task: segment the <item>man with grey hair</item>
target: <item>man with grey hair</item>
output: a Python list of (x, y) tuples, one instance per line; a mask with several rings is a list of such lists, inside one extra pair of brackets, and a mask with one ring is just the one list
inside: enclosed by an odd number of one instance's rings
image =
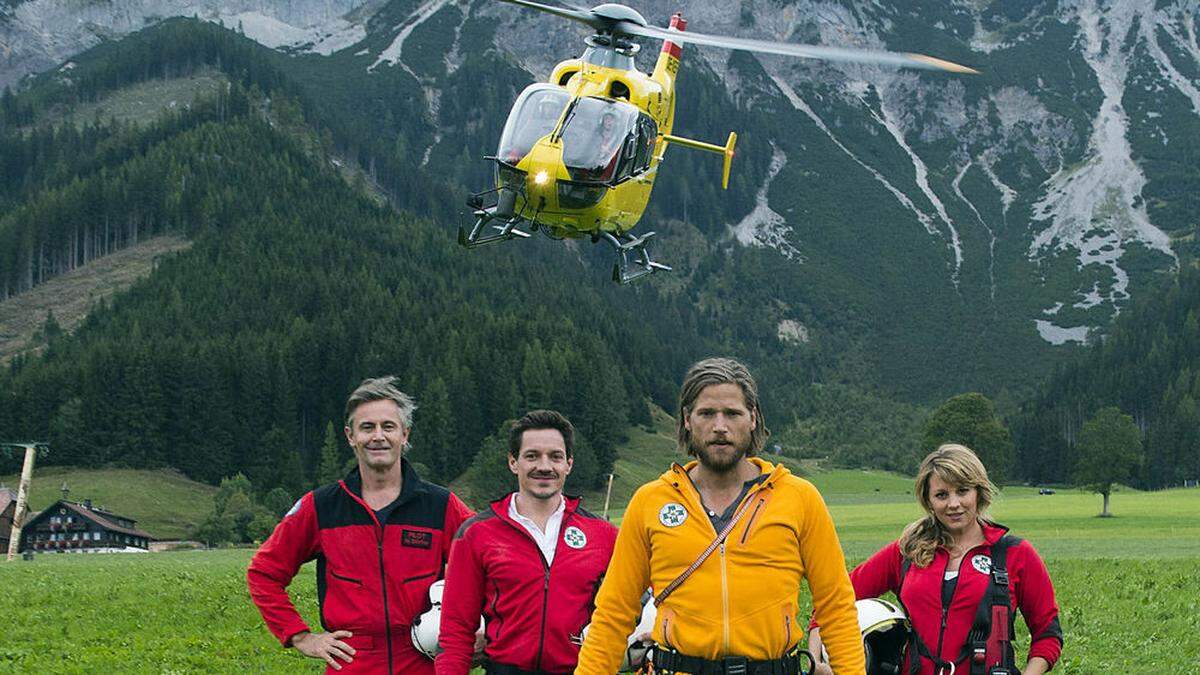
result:
[(788, 675), (803, 672), (800, 643), (806, 621), (800, 622), (798, 600), (803, 580), (808, 582), (815, 614), (823, 629), (836, 624), (837, 644), (825, 639), (832, 666), (836, 673), (863, 673), (865, 662), (853, 591), (830, 514), (816, 488), (784, 467), (755, 457), (769, 436), (759, 402), (756, 382), (743, 364), (731, 358), (710, 358), (694, 364), (685, 376), (678, 411), (678, 447), (696, 458), (684, 466), (677, 465), (637, 490), (625, 512), (608, 572), (597, 597), (591, 626), (579, 657), (576, 675), (607, 675), (616, 671), (641, 608), (639, 600), (647, 586), (653, 590), (657, 616), (652, 634), (654, 671), (663, 673)]
[[(403, 456), (416, 406), (412, 398), (397, 388), (394, 376), (363, 380), (347, 400), (345, 435), (356, 456), (358, 466), (343, 479), (305, 494), (282, 520), (251, 561), (247, 576), (251, 595), (272, 634), (285, 646), (326, 662), (328, 672), (434, 674), (433, 662), (415, 649), (411, 639), (411, 625), (429, 606), (429, 587), (442, 576), (454, 533), (472, 513), (455, 494), (422, 480)], [(315, 559), (322, 632), (312, 632), (289, 600), (286, 589), (303, 563)]]

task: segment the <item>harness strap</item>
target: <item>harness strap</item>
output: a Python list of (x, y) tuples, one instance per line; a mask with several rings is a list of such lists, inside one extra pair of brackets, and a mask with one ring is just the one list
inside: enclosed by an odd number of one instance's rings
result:
[[(934, 664), (937, 673), (952, 673), (956, 663), (968, 661), (971, 675), (989, 675), (1015, 672), (1015, 656), (1012, 647), (1014, 617), (1011, 605), (1006, 560), (1007, 548), (1022, 541), (1013, 535), (1006, 534), (990, 547), (991, 568), (988, 587), (978, 606), (973, 623), (962, 649), (954, 662), (946, 661), (931, 652), (915, 630), (910, 630), (909, 649), (909, 664), (909, 675), (918, 675), (920, 671), (920, 658), (927, 659)], [(904, 557), (901, 563), (900, 583), (896, 593), (897, 599), (906, 615), (911, 616), (900, 597), (904, 581), (912, 562)]]
[(673, 650), (655, 646), (652, 650), (650, 659), (655, 673), (673, 673), (682, 672), (694, 675), (806, 675), (802, 667), (804, 658), (808, 658), (810, 664), (814, 662), (807, 651), (797, 650), (776, 659), (758, 661), (739, 656), (729, 656), (721, 659), (711, 660), (685, 655)]
[(725, 542), (729, 535), (749, 508), (754, 499), (750, 499), (753, 493), (747, 495), (744, 501), (731, 519), (711, 543), (706, 547), (695, 561), (678, 576), (660, 593), (654, 599), (655, 607), (661, 606), (665, 599), (675, 591), (687, 578), (691, 576), (716, 549)]

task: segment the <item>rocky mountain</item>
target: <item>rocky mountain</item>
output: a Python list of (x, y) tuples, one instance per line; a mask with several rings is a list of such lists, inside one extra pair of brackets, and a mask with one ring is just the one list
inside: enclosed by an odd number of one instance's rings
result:
[[(634, 0), (629, 4), (659, 25), (682, 10), (695, 31), (800, 42), (922, 52), (972, 65), (983, 72), (973, 77), (813, 62), (687, 46), (681, 79), (680, 132), (712, 140), (735, 128), (743, 138), (730, 192), (720, 193), (712, 160), (671, 150), (647, 217), (662, 238), (656, 254), (680, 272), (656, 284), (689, 297), (708, 320), (725, 324), (731, 341), (767, 343), (780, 370), (819, 351), (829, 365), (817, 379), (828, 384), (852, 383), (920, 403), (970, 388), (1015, 401), (1034, 379), (1081, 344), (1100, 338), (1123, 307), (1158, 288), (1184, 260), (1195, 257), (1200, 168), (1195, 163), (1200, 135), (1200, 62), (1194, 0), (951, 2), (741, 0), (737, 2)], [(488, 179), (486, 167), (474, 159), (489, 152), (514, 91), (580, 51), (585, 30), (541, 14), (489, 0), (297, 0), (282, 2), (5, 0), (0, 6), (0, 83), (20, 87), (23, 76), (53, 68), (68, 75), (74, 53), (174, 16), (197, 16), (286, 54), (324, 105), (348, 106), (392, 92), (381, 138), (432, 178), (471, 188)], [(648, 64), (658, 46), (646, 43), (639, 63)]]

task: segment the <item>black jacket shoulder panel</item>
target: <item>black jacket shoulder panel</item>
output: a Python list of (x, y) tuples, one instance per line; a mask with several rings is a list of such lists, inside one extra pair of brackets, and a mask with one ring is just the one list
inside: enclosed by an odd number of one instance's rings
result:
[(453, 539), (456, 541), (464, 536), (469, 528), (478, 523), (491, 519), (496, 518), (496, 514), (490, 509), (485, 509), (463, 522), (455, 534)]

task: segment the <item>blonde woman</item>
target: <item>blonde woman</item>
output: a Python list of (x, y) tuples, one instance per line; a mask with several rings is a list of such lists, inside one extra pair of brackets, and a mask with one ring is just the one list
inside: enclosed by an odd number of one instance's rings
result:
[[(1061, 654), (1062, 638), (1053, 586), (1041, 557), (1028, 542), (1008, 534), (1007, 528), (986, 518), (996, 490), (978, 457), (965, 445), (943, 444), (924, 459), (918, 471), (915, 494), (926, 515), (906, 527), (900, 537), (853, 570), (851, 577), (857, 598), (873, 598), (894, 591), (913, 627), (900, 673), (915, 675), (991, 675), (995, 673), (1039, 675), (1050, 670)], [(1017, 669), (1011, 642), (1014, 608), (1021, 612), (1033, 638), (1024, 670)], [(812, 627), (809, 650), (821, 654), (819, 628)], [(815, 672), (832, 672), (821, 663)]]

